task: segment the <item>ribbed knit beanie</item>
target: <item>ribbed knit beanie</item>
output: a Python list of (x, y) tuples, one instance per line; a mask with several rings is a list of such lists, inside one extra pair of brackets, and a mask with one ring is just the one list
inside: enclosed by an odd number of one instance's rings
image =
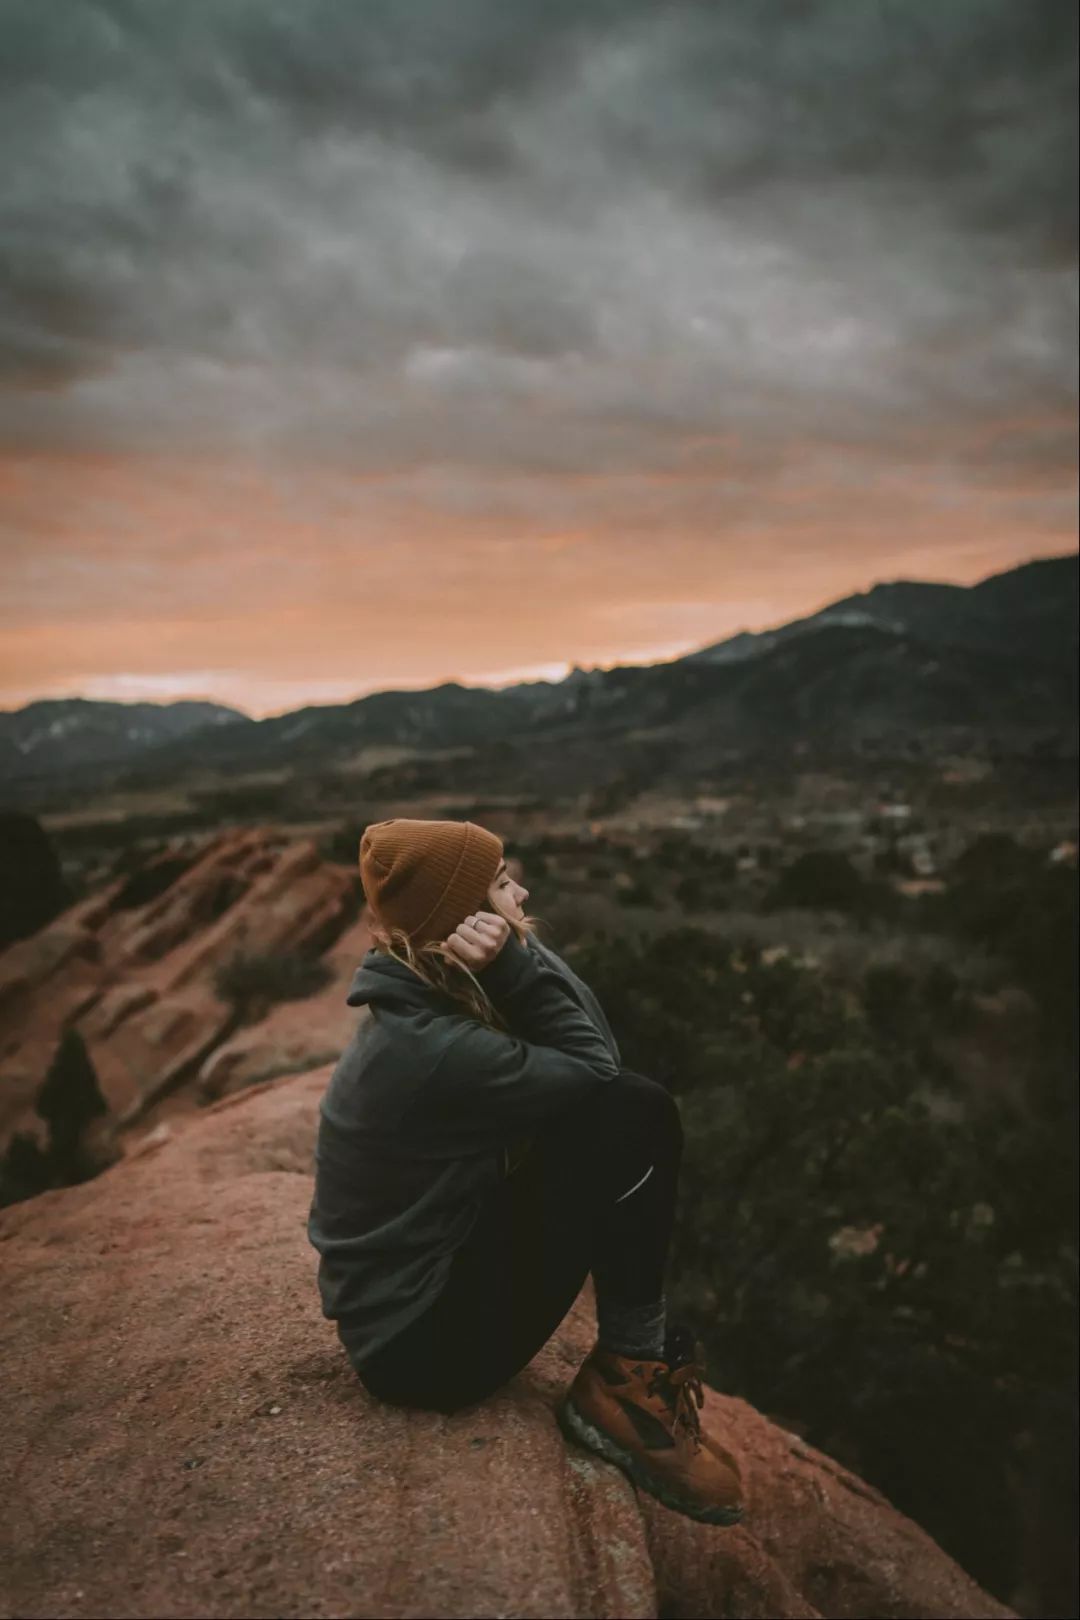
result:
[(488, 907), (487, 893), (503, 857), (503, 841), (493, 833), (470, 821), (395, 818), (367, 825), (359, 845), (360, 876), (365, 895), (377, 922), (404, 930), (415, 947), (447, 937), (471, 911)]

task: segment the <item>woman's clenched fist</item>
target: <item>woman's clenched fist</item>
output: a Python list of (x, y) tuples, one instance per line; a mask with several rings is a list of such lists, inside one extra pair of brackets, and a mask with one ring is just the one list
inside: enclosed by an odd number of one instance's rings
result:
[(481, 911), (469, 915), (444, 942), (444, 948), (451, 957), (474, 971), (487, 966), (498, 954), (509, 935), (510, 926), (506, 919), (494, 913)]

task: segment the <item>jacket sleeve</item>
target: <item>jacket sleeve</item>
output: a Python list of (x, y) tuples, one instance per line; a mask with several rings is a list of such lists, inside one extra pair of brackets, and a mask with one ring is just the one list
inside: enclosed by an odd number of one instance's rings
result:
[(494, 961), (475, 975), (500, 1011), (512, 1014), (515, 1004), (528, 997), (530, 1040), (493, 1030), (473, 1019), (457, 1019), (424, 1090), (427, 1121), (455, 1142), (461, 1152), (480, 1151), (501, 1146), (539, 1126), (565, 1106), (618, 1074), (618, 1067), (601, 1032), (568, 991), (560, 975), (510, 936)]
[[(533, 954), (539, 954), (541, 962), (554, 967), (557, 972), (571, 981), (571, 991), (600, 1030), (615, 1061), (621, 1065), (622, 1060), (620, 1051), (610, 1024), (598, 999), (590, 986), (575, 973), (564, 959), (548, 945), (543, 945), (533, 936), (530, 942)], [(530, 1039), (528, 998), (514, 1007), (514, 1029), (526, 1039)]]

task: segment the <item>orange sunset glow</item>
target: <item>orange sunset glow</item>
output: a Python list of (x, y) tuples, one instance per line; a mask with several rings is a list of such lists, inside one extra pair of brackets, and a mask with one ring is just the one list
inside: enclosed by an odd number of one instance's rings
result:
[[(587, 22), (523, 11), (496, 51), (472, 14), (436, 37), (346, 13), (332, 38), (300, 13), (288, 36), (253, 15), (234, 29), (206, 10), (183, 36), (177, 7), (140, 18), (88, 7), (72, 13), (22, 87), (21, 140), (3, 182), (11, 196), (0, 452), (0, 514), (5, 582), (0, 633), (0, 703), (10, 709), (45, 697), (216, 699), (258, 717), (389, 688), (561, 678), (572, 666), (661, 661), (736, 632), (778, 625), (886, 579), (964, 583), (1076, 545), (1075, 266), (1060, 64), (1053, 46), (1012, 10), (978, 22), (920, 9), (921, 48), (896, 66), (888, 18), (853, 35), (835, 10), (793, 14), (784, 51), (752, 8), (651, 10), (630, 5)], [(367, 91), (340, 99), (337, 60), (352, 62)], [(408, 98), (411, 72), (429, 99)]]

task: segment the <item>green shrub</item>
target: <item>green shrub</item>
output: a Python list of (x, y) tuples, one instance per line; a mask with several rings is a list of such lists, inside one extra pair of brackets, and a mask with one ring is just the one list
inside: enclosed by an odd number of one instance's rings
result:
[(333, 979), (333, 970), (319, 959), (291, 951), (258, 953), (238, 953), (217, 969), (214, 975), (215, 990), (221, 999), (248, 1013), (282, 1001), (305, 999), (325, 987)]
[(764, 901), (765, 909), (804, 908), (835, 911), (864, 916), (893, 910), (894, 896), (884, 884), (866, 882), (847, 856), (828, 850), (811, 850), (800, 856), (781, 872)]
[(688, 875), (679, 879), (674, 890), (674, 897), (687, 911), (697, 911), (703, 909), (705, 902), (700, 878), (696, 875)]
[(652, 906), (655, 902), (655, 894), (653, 888), (643, 880), (637, 879), (629, 887), (616, 889), (616, 896), (619, 903), (624, 906)]
[(1076, 1045), (1076, 989), (1078, 973), (1078, 875), (1075, 867), (1049, 865), (1044, 853), (1026, 848), (1004, 834), (986, 834), (975, 840), (948, 870), (946, 892), (928, 897), (922, 913), (925, 923), (998, 955), (1017, 980), (1038, 1002), (1046, 1020), (1047, 1030), (1061, 1046)]
[(48, 1126), (50, 1152), (57, 1173), (65, 1185), (85, 1179), (89, 1171), (81, 1144), (82, 1131), (94, 1119), (108, 1111), (86, 1043), (78, 1030), (72, 1026), (64, 1030), (47, 1072), (36, 1093), (35, 1110)]
[(324, 834), (318, 843), (319, 852), (324, 859), (354, 868), (358, 867), (360, 842), (367, 823), (346, 822)]
[[(1007, 1593), (1019, 1575), (1023, 1510), (1014, 1481), (1062, 1468), (1075, 1422), (1076, 1286), (1073, 1101), (1064, 1088), (1065, 1067), (1046, 1055), (1046, 1076), (1023, 1106), (993, 1094), (973, 1100), (926, 1037), (939, 1018), (951, 1018), (955, 976), (881, 964), (851, 985), (785, 956), (690, 926), (648, 938), (593, 938), (565, 952), (595, 991), (617, 1033), (624, 1064), (663, 1083), (679, 1097), (685, 1138), (668, 1292), (672, 1307), (701, 1333), (716, 1384), (806, 1428), (810, 1439), (871, 1479), (993, 1590)], [(1022, 1451), (1035, 1413), (1057, 1413), (1038, 1459)], [(925, 1099), (931, 1094), (952, 1104), (943, 1114)]]

